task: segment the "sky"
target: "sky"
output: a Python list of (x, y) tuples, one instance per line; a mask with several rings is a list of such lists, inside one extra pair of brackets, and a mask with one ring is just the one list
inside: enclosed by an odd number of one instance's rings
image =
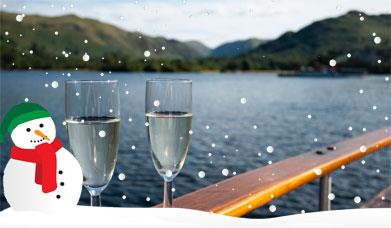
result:
[(212, 48), (226, 42), (251, 38), (270, 39), (276, 38), (287, 31), (296, 31), (314, 21), (330, 17), (340, 16), (351, 10), (358, 10), (370, 14), (391, 13), (391, 7), (390, 0), (208, 0), (93, 0), (77, 1), (55, 0), (0, 0), (1, 10), (27, 14), (38, 14), (50, 16), (69, 14), (75, 14), (81, 17), (92, 18), (115, 25), (128, 31), (137, 31), (153, 36), (162, 36), (182, 41), (197, 40)]

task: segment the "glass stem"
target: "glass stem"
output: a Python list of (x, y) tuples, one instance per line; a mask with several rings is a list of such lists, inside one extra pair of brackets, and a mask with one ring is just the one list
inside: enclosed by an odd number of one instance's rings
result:
[(101, 205), (101, 198), (100, 194), (96, 194), (98, 195), (91, 195), (90, 199), (91, 205), (92, 206), (100, 207)]
[(173, 194), (172, 189), (173, 185), (173, 181), (167, 182), (169, 181), (164, 181), (164, 193), (163, 208), (172, 208), (173, 206)]

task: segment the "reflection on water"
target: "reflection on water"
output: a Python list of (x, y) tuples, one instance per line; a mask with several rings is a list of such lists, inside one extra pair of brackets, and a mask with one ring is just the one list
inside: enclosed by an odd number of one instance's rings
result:
[[(146, 78), (164, 77), (188, 78), (193, 80), (193, 133), (187, 159), (183, 170), (175, 180), (175, 195), (178, 196), (227, 178), (223, 173), (232, 176), (234, 172), (238, 174), (283, 159), (360, 134), (365, 130), (370, 131), (386, 125), (391, 125), (391, 120), (386, 120), (386, 116), (391, 118), (391, 83), (385, 81), (383, 77), (366, 77), (335, 79), (293, 78), (279, 78), (271, 74), (157, 74), (105, 73), (102, 78), (99, 72), (72, 72), (71, 77), (67, 77), (67, 72), (31, 72), (1, 72), (1, 116), (14, 104), (27, 100), (42, 104), (52, 112), (57, 126), (58, 136), (69, 149), (65, 128), (62, 124), (64, 117), (64, 79), (119, 79), (121, 94), (121, 133), (119, 157), (114, 176), (108, 187), (103, 193), (102, 204), (106, 206), (137, 207), (149, 207), (162, 201), (163, 182), (154, 169), (148, 148), (144, 123), (144, 104), (145, 82)], [(333, 191), (335, 198), (332, 202), (332, 209), (357, 208), (390, 184), (391, 149), (384, 149), (380, 152), (364, 157), (365, 165), (358, 161), (346, 166), (346, 168), (333, 173)], [(248, 216), (253, 217), (269, 217), (317, 210), (318, 194), (318, 184), (314, 182), (295, 191), (273, 202), (277, 210), (273, 214), (267, 206), (257, 210)], [(1, 173), (9, 157), (10, 142), (2, 145), (1, 156), (2, 164)], [(87, 205), (89, 201), (89, 194), (84, 189), (81, 204)], [(355, 196), (361, 196), (361, 204), (356, 204), (353, 200)], [(273, 153), (266, 152), (268, 145), (274, 149)], [(59, 83), (57, 88), (52, 87), (53, 80)], [(3, 197), (1, 208), (7, 207)], [(199, 177), (199, 171), (206, 176)]]

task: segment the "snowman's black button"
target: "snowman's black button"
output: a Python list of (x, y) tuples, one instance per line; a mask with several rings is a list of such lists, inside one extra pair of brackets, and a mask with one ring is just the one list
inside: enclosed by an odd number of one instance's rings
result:
[(60, 195), (56, 195), (56, 198), (59, 199), (62, 197)]
[(63, 186), (64, 186), (64, 182), (60, 182), (60, 185)]
[(58, 172), (60, 175), (64, 173), (63, 172), (62, 170), (58, 170), (60, 171)]

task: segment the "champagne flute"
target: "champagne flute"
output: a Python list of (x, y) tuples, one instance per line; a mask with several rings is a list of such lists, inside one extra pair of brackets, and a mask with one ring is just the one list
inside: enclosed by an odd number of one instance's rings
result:
[(71, 149), (82, 169), (83, 173), (83, 184), (89, 192), (91, 197), (91, 206), (101, 206), (101, 193), (107, 186), (112, 177), (116, 162), (120, 135), (120, 112), (119, 93), (117, 81), (101, 81), (82, 80), (78, 81), (66, 81), (65, 88), (65, 102), (67, 131)]
[(173, 195), (172, 189), (173, 187), (172, 181), (178, 174), (183, 166), (188, 150), (192, 120), (192, 81), (184, 79), (153, 79), (146, 82), (146, 124), (149, 144), (153, 162), (155, 167), (159, 174), (164, 180), (164, 194), (163, 207), (167, 208), (172, 207)]

